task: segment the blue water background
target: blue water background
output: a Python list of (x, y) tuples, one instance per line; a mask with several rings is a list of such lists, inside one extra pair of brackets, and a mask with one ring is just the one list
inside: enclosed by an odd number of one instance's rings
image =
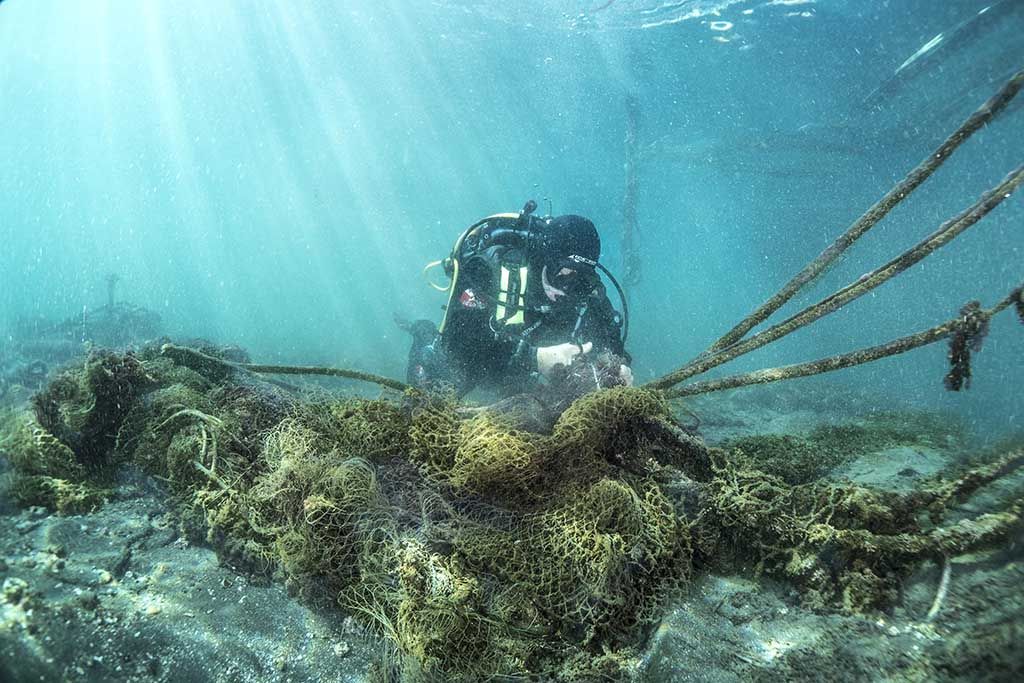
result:
[[(341, 365), (403, 377), (407, 338), (392, 324), (392, 314), (439, 318), (444, 297), (426, 286), (420, 272), (427, 260), (443, 257), (461, 228), (487, 213), (516, 210), (528, 199), (592, 218), (603, 233), (607, 265), (619, 272), (627, 94), (637, 97), (642, 112), (639, 211), (642, 281), (630, 291), (633, 313), (630, 347), (639, 380), (652, 379), (699, 352), (791, 276), (932, 149), (1024, 62), (1024, 3), (1016, 1), (1001, 21), (896, 90), (879, 108), (862, 101), (923, 44), (993, 3), (976, 0), (632, 2), (335, 1), (235, 2), (8, 0), (0, 5), (0, 331), (22, 316), (70, 317), (105, 303), (105, 274), (119, 273), (122, 298), (159, 310), (170, 332), (243, 345), (258, 361)], [(1015, 196), (960, 238), (901, 277), (812, 327), (725, 369), (736, 371), (806, 360), (890, 339), (948, 319), (970, 298), (991, 304), (1024, 279), (1024, 196)], [(945, 345), (805, 382), (805, 386), (868, 387), (915, 405), (955, 411), (988, 433), (1019, 430), (1024, 419), (1024, 330), (1009, 311), (994, 322), (968, 393), (944, 392)], [(786, 313), (821, 297), (912, 245), (1024, 161), (1024, 112), (1019, 105), (975, 137)]]

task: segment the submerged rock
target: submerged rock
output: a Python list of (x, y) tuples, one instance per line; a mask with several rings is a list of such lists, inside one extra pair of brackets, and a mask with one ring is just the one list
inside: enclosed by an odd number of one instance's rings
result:
[[(176, 529), (155, 530), (150, 523), (170, 510), (151, 493), (138, 492), (130, 499), (115, 501), (86, 516), (48, 517), (27, 536), (13, 531), (27, 513), (0, 517), (0, 554), (14, 561), (5, 570), (0, 627), (0, 680), (157, 681), (280, 681), (363, 680), (378, 645), (345, 626), (343, 615), (332, 609), (318, 609), (290, 598), (279, 584), (253, 579), (223, 564), (211, 549), (181, 542)], [(63, 567), (50, 569), (37, 562), (27, 566), (19, 560), (44, 553), (54, 537), (62, 539), (68, 553)], [(342, 641), (349, 653), (339, 658), (337, 648)], [(275, 666), (276, 661), (287, 662), (286, 675)]]

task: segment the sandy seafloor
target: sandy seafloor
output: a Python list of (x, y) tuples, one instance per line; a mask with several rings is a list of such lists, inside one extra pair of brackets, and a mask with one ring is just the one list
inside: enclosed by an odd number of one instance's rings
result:
[[(212, 549), (191, 543), (182, 534), (157, 481), (127, 473), (114, 499), (95, 513), (60, 517), (37, 508), (0, 507), (0, 681), (366, 681), (386, 646), (331, 607), (308, 604), (289, 595), (289, 587), (224, 566)], [(748, 575), (701, 575), (668, 613), (634, 666), (636, 681), (842, 680), (847, 681), (1022, 680), (1024, 667), (1024, 545), (1018, 542), (1001, 550), (954, 559), (948, 593), (933, 621), (925, 619), (940, 583), (941, 567), (926, 563), (906, 585), (902, 603), (889, 613), (857, 616), (804, 610), (792, 588), (763, 577)], [(792, 387), (744, 389), (691, 403), (704, 420), (700, 431), (709, 443), (756, 433), (800, 433), (824, 422), (854, 422), (878, 406), (874, 396), (812, 392)], [(964, 455), (961, 445), (950, 449), (896, 446), (847, 462), (830, 476), (901, 490)], [(991, 489), (968, 501), (960, 512), (968, 516), (983, 510)], [(1003, 494), (1020, 495), (1020, 476), (1000, 484)]]

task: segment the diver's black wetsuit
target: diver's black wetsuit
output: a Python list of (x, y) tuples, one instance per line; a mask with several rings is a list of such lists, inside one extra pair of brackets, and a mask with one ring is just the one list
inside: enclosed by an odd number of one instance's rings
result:
[[(593, 343), (592, 354), (606, 351), (622, 356), (626, 356), (621, 339), (621, 318), (610, 302), (598, 275), (591, 269), (580, 271), (574, 292), (553, 302), (545, 294), (538, 259), (530, 260), (513, 247), (493, 247), (477, 253), (465, 262), (456, 291), (452, 293), (443, 330), (437, 335), (430, 321), (418, 321), (412, 325), (413, 343), (410, 351), (407, 378), (415, 386), (452, 386), (460, 397), (480, 385), (495, 387), (502, 395), (521, 393), (537, 378), (537, 348), (569, 342), (577, 344)], [(495, 309), (501, 305), (494, 294), (498, 289), (497, 271), (510, 257), (526, 264), (528, 272), (522, 323), (511, 325), (495, 322)]]

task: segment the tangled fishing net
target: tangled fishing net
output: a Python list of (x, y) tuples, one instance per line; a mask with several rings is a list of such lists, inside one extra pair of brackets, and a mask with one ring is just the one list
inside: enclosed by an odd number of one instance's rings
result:
[(950, 505), (1023, 464), (1021, 451), (905, 495), (815, 480), (795, 483), (759, 468), (754, 445), (712, 450), (676, 426), (663, 399), (654, 392), (618, 386), (582, 395), (558, 410), (545, 430), (528, 430), (512, 411), (467, 411), (452, 399), (409, 393), (398, 400), (301, 398), (244, 373), (185, 366), (154, 349), (135, 355), (96, 354), (55, 381), (35, 399), (33, 415), (13, 415), (2, 448), (12, 462), (18, 499), (68, 512), (100, 505), (114, 468), (130, 462), (166, 482), (186, 521), (233, 562), (283, 577), (312, 597), (328, 597), (391, 642), (400, 673), (408, 679), (477, 680), (492, 676), (524, 676), (574, 681), (623, 676), (667, 605), (702, 568), (747, 566), (791, 580), (809, 606), (864, 611), (893, 604), (901, 582), (921, 559), (954, 555), (1002, 539), (1019, 525), (1020, 505), (954, 523), (944, 521)]

